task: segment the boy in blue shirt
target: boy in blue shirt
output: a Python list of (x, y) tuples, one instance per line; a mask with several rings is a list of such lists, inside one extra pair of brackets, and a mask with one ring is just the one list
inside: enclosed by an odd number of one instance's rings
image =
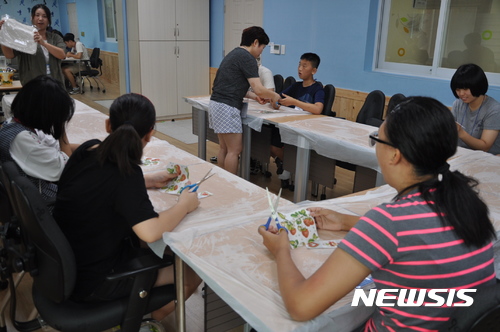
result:
[[(319, 82), (315, 81), (314, 76), (320, 63), (320, 57), (314, 53), (305, 53), (301, 56), (298, 68), (298, 72), (299, 78), (303, 80), (295, 83), (281, 92), (282, 98), (279, 102), (282, 105), (298, 109), (319, 115), (323, 112), (325, 94), (323, 89), (323, 85)], [(289, 183), (290, 173), (283, 169), (282, 162), (284, 154), (283, 145), (278, 129), (274, 126), (271, 143), (271, 156), (273, 156), (278, 167), (277, 172), (280, 176), (282, 187), (286, 188), (290, 186)], [(294, 188), (290, 187), (291, 191)]]

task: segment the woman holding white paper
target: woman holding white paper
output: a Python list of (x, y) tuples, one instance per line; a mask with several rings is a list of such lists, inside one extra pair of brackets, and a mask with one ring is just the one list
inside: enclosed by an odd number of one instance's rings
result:
[[(36, 27), (38, 31), (34, 33), (34, 41), (38, 44), (36, 53), (33, 55), (18, 51), (4, 45), (0, 45), (6, 58), (10, 59), (17, 57), (19, 61), (19, 72), (22, 86), (39, 75), (47, 75), (51, 76), (64, 84), (64, 79), (61, 68), (61, 60), (65, 58), (65, 45), (63, 40), (59, 35), (46, 31), (51, 24), (51, 14), (49, 8), (42, 4), (36, 4), (31, 11), (32, 24)], [(0, 23), (0, 30), (4, 23), (4, 19)]]

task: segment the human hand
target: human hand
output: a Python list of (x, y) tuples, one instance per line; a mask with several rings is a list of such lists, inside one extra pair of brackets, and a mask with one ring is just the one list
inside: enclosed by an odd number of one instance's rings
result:
[(282, 94), (284, 97), (279, 100), (279, 103), (285, 106), (291, 106), (296, 104), (296, 99), (285, 94)]
[(1, 28), (5, 22), (5, 20), (0, 20), (0, 31), (1, 29)]
[(262, 105), (267, 103), (268, 101), (269, 103), (269, 99), (260, 98), (260, 97), (256, 95), (256, 96), (255, 100), (260, 104)]
[(458, 137), (461, 138), (462, 134), (466, 132), (464, 128), (460, 123), (456, 122), (457, 131), (458, 133)]
[(261, 225), (258, 229), (259, 234), (263, 237), (263, 243), (270, 252), (276, 257), (282, 250), (289, 251), (290, 249), (290, 245), (288, 237), (288, 233), (283, 229), (277, 230), (276, 226), (271, 226), (267, 231), (265, 226)]
[(279, 102), (281, 98), (282, 97), (278, 94), (276, 92), (271, 100), (271, 106), (276, 110), (280, 108), (280, 106)]
[(319, 229), (329, 230), (334, 231), (338, 231), (343, 230), (343, 222), (342, 220), (343, 214), (332, 210), (319, 207), (312, 207), (307, 209), (310, 213), (310, 215), (314, 218)]
[(182, 173), (169, 173), (169, 172), (165, 170), (161, 170), (153, 173), (148, 173), (145, 175), (148, 179), (147, 183), (149, 188), (150, 187), (161, 188), (166, 186), (168, 182), (169, 182), (179, 176)]
[(34, 34), (34, 41), (39, 44), (42, 44), (43, 43), (43, 39), (41, 35), (40, 35), (38, 31), (35, 31)]
[(188, 190), (183, 190), (178, 199), (178, 203), (176, 204), (181, 204), (186, 206), (187, 210), (187, 214), (197, 209), (200, 203), (197, 192), (193, 192)]

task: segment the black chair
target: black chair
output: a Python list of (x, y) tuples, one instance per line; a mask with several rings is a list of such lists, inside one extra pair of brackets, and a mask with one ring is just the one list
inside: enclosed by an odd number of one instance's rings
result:
[(399, 103), (405, 99), (406, 99), (406, 96), (403, 94), (399, 93), (392, 95), (388, 103), (387, 112), (388, 113), (392, 111)]
[[(356, 122), (376, 126), (381, 124), (384, 110), (385, 106), (385, 95), (382, 91), (378, 90), (374, 90), (368, 94), (363, 105), (360, 110), (356, 119)], [(351, 171), (356, 171), (356, 165), (347, 162), (341, 161), (337, 161), (335, 165)], [(357, 188), (361, 190), (369, 188)], [(355, 185), (356, 183), (356, 175), (355, 177)]]
[(474, 302), (470, 307), (455, 307), (455, 310), (443, 331), (479, 332), (490, 331), (488, 332), (500, 331), (500, 284), (497, 279), (497, 284), (492, 286), (478, 289), (476, 293), (472, 295)]
[(323, 110), (321, 114), (334, 117), (336, 116), (336, 112), (332, 112), (332, 108), (334, 101), (336, 92), (335, 88), (332, 84), (328, 84), (324, 86), (325, 97), (324, 98), (324, 106)]
[(283, 91), (284, 81), (283, 77), (279, 74), (274, 75), (275, 92), (276, 92), (279, 94)]
[[(86, 69), (80, 72), (79, 74), (81, 78), (82, 89), (84, 85), (84, 79), (86, 78), (89, 83), (90, 89), (91, 91), (93, 88), (92, 83), (90, 79), (91, 77), (97, 85), (97, 90), (99, 91), (102, 84), (102, 92), (104, 93), (106, 92), (105, 87), (99, 77), (102, 75), (102, 61), (100, 58), (100, 48), (95, 47), (93, 50), (88, 61), (85, 61), (85, 65)], [(83, 89), (82, 92), (83, 94)]]
[(374, 90), (368, 94), (363, 105), (360, 110), (356, 118), (356, 122), (366, 124), (369, 119), (377, 119), (382, 120), (385, 106), (385, 95), (382, 91), (378, 90)]
[(283, 90), (287, 89), (290, 86), (296, 82), (295, 78), (292, 76), (288, 76), (285, 80), (283, 86)]
[(152, 253), (130, 261), (128, 264), (107, 277), (108, 281), (126, 278), (134, 278), (134, 284), (130, 291), (130, 296), (113, 301), (90, 303), (79, 303), (70, 299), (76, 279), (76, 265), (71, 246), (50, 213), (47, 209), (45, 203), (35, 187), (27, 178), (17, 177), (13, 182), (13, 190), (16, 203), (21, 212), (20, 217), (21, 232), (25, 234), (27, 248), (32, 252), (24, 258), (23, 262), (33, 278), (33, 298), (35, 306), (44, 322), (55, 329), (63, 331), (102, 331), (120, 325), (120, 331), (138, 332), (144, 315), (163, 306), (175, 298), (175, 289), (174, 285), (151, 288), (156, 278), (156, 270), (172, 264), (171, 257), (161, 259)]

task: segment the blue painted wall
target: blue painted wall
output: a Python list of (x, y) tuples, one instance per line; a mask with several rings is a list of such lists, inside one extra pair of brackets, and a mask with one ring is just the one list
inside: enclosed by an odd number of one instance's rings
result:
[[(319, 0), (264, 0), (263, 26), (273, 43), (286, 45), (286, 55), (269, 54), (269, 49), (265, 49), (262, 56), (262, 64), (285, 77), (291, 75), (297, 78), (297, 67), (300, 55), (306, 52), (316, 52), (322, 59), (316, 78), (324, 84), (330, 83), (340, 88), (367, 92), (379, 89), (389, 96), (399, 92), (408, 95), (422, 95), (434, 97), (450, 107), (454, 98), (449, 86), (449, 80), (408, 76), (401, 74), (392, 74), (373, 71), (372, 66), (374, 53), (378, 14), (379, 0), (337, 0), (333, 1)], [(211, 56), (210, 65), (217, 68), (222, 60), (224, 8), (224, 0), (211, 0)], [(500, 87), (491, 85), (488, 94), (500, 101)]]
[[(9, 0), (6, 4), (4, 0), (0, 2), (0, 12), (2, 17), (6, 14), (20, 22), (28, 25), (32, 25), (31, 16), (31, 8), (35, 5), (44, 2), (40, 0)], [(61, 24), (59, 6), (58, 0), (46, 1), (46, 5), (50, 10), (52, 14), (51, 20), (52, 22), (52, 26), (54, 29), (61, 30)]]
[(103, 34), (102, 33), (102, 5), (101, 0), (57, 0), (61, 9), (61, 21), (63, 34), (69, 31), (69, 22), (67, 14), (66, 5), (68, 3), (76, 3), (76, 7), (78, 16), (78, 21), (79, 31), (85, 33), (85, 36), (78, 36), (83, 44), (88, 48), (99, 47), (101, 50), (111, 52), (118, 52), (118, 46), (117, 42), (106, 42)]

